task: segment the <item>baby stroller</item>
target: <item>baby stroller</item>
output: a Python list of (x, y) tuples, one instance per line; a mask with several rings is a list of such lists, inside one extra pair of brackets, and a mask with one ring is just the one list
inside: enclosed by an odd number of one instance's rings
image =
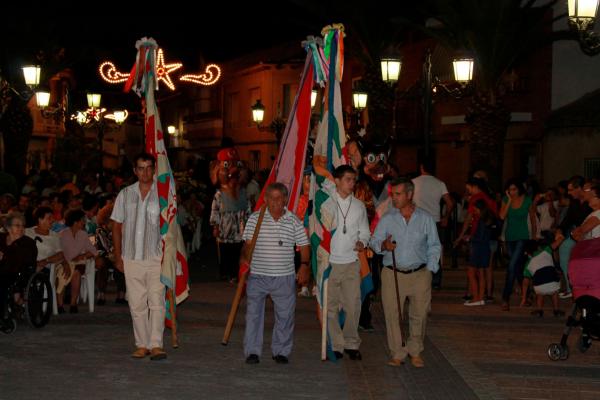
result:
[(572, 287), (573, 298), (575, 301), (571, 315), (567, 319), (566, 325), (560, 342), (549, 345), (547, 352), (550, 359), (554, 361), (567, 359), (569, 355), (567, 340), (571, 330), (575, 327), (581, 327), (581, 334), (577, 342), (577, 349), (583, 353), (591, 346), (593, 340), (600, 340), (600, 238), (578, 242), (573, 249), (568, 267), (569, 280)]

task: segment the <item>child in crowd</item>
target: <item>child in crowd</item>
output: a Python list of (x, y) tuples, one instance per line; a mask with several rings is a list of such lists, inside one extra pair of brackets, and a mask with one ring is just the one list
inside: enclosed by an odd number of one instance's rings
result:
[(529, 257), (524, 270), (524, 277), (522, 289), (522, 296), (521, 307), (527, 303), (527, 290), (530, 282), (533, 282), (533, 288), (536, 294), (536, 304), (537, 308), (531, 312), (532, 315), (542, 317), (543, 313), (544, 296), (548, 296), (552, 299), (553, 313), (556, 317), (564, 316), (564, 312), (558, 309), (558, 292), (560, 288), (560, 278), (554, 263), (553, 252), (559, 245), (562, 238), (557, 236), (549, 246), (547, 241), (528, 241), (525, 247), (525, 254)]

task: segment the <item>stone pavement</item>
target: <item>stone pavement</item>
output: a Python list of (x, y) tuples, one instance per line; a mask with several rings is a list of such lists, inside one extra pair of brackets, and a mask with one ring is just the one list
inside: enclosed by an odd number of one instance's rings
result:
[[(191, 399), (278, 399), (282, 398), (339, 399), (472, 399), (537, 398), (600, 399), (600, 344), (595, 342), (586, 354), (579, 354), (572, 344), (571, 356), (567, 361), (553, 362), (547, 359), (545, 351), (548, 344), (560, 338), (564, 321), (548, 317), (537, 319), (529, 315), (530, 309), (514, 309), (503, 313), (497, 304), (471, 308), (464, 307), (461, 299), (465, 276), (463, 268), (445, 271), (444, 290), (435, 293), (424, 353), (426, 368), (418, 370), (407, 364), (399, 368), (388, 367), (383, 316), (380, 302), (373, 305), (375, 333), (361, 333), (363, 361), (321, 362), (319, 358), (320, 329), (316, 317), (314, 299), (298, 299), (295, 345), (289, 365), (279, 366), (270, 359), (270, 330), (272, 326), (272, 307), (268, 304), (264, 347), (260, 365), (245, 365), (242, 350), (243, 318), (244, 310), (242, 305), (229, 345), (224, 347), (220, 343), (234, 287), (214, 280), (215, 272), (210, 258), (192, 262), (192, 291), (190, 299), (179, 308), (180, 332), (180, 349), (171, 349), (169, 333), (164, 338), (169, 357), (166, 361), (135, 360), (128, 357), (133, 345), (132, 330), (127, 307), (112, 305), (96, 307), (96, 314), (87, 314), (85, 306), (80, 307), (80, 314), (55, 316), (47, 327), (37, 330), (21, 324), (13, 335), (0, 335), (0, 399)], [(501, 288), (502, 272), (497, 272), (497, 287)]]

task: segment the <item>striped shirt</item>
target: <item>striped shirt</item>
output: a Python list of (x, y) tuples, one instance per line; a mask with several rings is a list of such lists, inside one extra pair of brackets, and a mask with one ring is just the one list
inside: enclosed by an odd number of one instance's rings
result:
[(151, 189), (144, 200), (142, 200), (138, 181), (120, 191), (115, 201), (111, 219), (122, 224), (122, 258), (125, 260), (146, 260), (162, 256), (161, 240), (159, 220), (159, 216), (160, 210), (156, 182), (153, 183)]
[[(294, 260), (294, 252), (295, 246), (307, 246), (309, 243), (304, 227), (297, 217), (286, 209), (283, 215), (276, 222), (267, 209), (264, 216), (260, 229), (253, 254), (250, 268), (252, 274), (271, 276), (286, 276), (295, 273)], [(252, 240), (255, 228), (258, 220), (259, 212), (254, 212), (247, 222), (242, 238), (246, 241)]]

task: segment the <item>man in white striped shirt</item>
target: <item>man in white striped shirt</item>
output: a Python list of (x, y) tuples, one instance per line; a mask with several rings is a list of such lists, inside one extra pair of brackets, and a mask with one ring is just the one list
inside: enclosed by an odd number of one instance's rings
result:
[(285, 207), (288, 197), (288, 189), (282, 183), (272, 183), (266, 188), (265, 199), (267, 206), (251, 260), (247, 260), (247, 252), (257, 224), (259, 212), (252, 214), (246, 225), (243, 237), (245, 242), (242, 250), (241, 263), (250, 261), (250, 272), (246, 290), (247, 296), (246, 327), (244, 339), (244, 352), (247, 364), (257, 364), (262, 351), (264, 324), (265, 298), (270, 295), (274, 305), (275, 321), (273, 329), (271, 350), (273, 358), (278, 364), (287, 364), (289, 355), (292, 351), (296, 293), (296, 279), (294, 263), (294, 248), (299, 245), (301, 254), (301, 265), (296, 278), (301, 285), (307, 285), (309, 277), (309, 244), (304, 227), (298, 218)]
[(121, 190), (117, 197), (111, 217), (113, 221), (113, 237), (115, 261), (115, 267), (125, 274), (129, 305), (133, 323), (135, 340), (137, 349), (131, 356), (140, 359), (149, 355), (153, 361), (167, 358), (163, 348), (163, 340), (165, 309), (165, 287), (160, 280), (162, 250), (159, 220), (160, 209), (156, 184), (154, 179), (155, 169), (155, 159), (151, 154), (143, 153), (136, 157), (134, 172), (139, 181)]

